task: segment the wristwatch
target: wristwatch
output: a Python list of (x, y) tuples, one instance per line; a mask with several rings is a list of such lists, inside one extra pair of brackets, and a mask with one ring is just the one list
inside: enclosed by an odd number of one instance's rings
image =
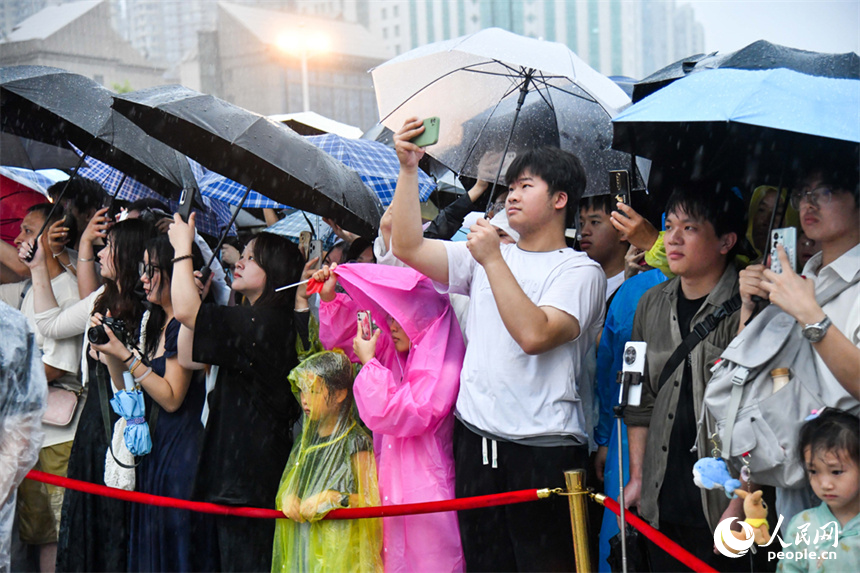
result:
[(811, 342), (816, 343), (823, 339), (828, 329), (832, 323), (829, 317), (825, 315), (824, 319), (820, 322), (804, 325), (802, 332), (803, 336)]

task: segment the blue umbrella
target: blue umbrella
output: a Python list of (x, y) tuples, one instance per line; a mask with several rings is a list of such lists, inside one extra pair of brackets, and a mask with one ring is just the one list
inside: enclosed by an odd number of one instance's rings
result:
[(630, 107), (613, 119), (613, 148), (650, 158), (659, 176), (652, 178), (669, 188), (672, 181), (693, 177), (717, 179), (732, 183), (757, 184), (779, 184), (792, 162), (817, 153), (855, 153), (860, 139), (860, 80), (812, 76), (786, 69), (755, 70), (713, 69), (690, 75), (677, 80)]
[(150, 430), (145, 417), (145, 408), (143, 395), (141, 390), (135, 386), (130, 376), (125, 376), (125, 389), (117, 392), (110, 401), (113, 410), (120, 416), (126, 419), (127, 423), (124, 433), (124, 442), (129, 451), (136, 456), (148, 454), (151, 450), (152, 444)]
[[(240, 205), (246, 189), (245, 185), (241, 184), (218, 173), (207, 169), (192, 160), (192, 166), (198, 181), (199, 189), (204, 196), (232, 205)], [(243, 208), (283, 208), (283, 205), (257, 192), (252, 189), (242, 205)]]
[[(304, 138), (358, 173), (364, 183), (375, 192), (384, 206), (388, 206), (392, 202), (400, 167), (395, 151), (382, 143), (367, 139), (351, 139), (330, 133), (325, 135), (309, 136)], [(422, 202), (428, 200), (437, 184), (427, 174), (419, 169), (419, 197)]]
[(715, 69), (683, 78), (647, 97), (618, 115), (613, 121), (616, 127), (616, 134), (640, 123), (668, 123), (731, 122), (853, 142), (860, 142), (860, 121), (857, 121), (860, 108), (860, 81), (812, 76), (785, 69), (756, 70)]
[[(78, 170), (79, 176), (99, 182), (108, 193), (119, 199), (131, 202), (141, 199), (155, 199), (162, 203), (167, 202), (168, 206), (172, 211), (177, 211), (179, 207), (179, 201), (173, 199), (166, 201), (165, 197), (157, 193), (137, 180), (126, 177), (122, 172), (92, 157), (87, 158), (88, 167), (83, 167)], [(200, 232), (219, 237), (231, 216), (229, 208), (224, 204), (204, 196), (203, 200), (206, 205), (207, 209), (203, 210), (196, 208), (192, 210), (196, 215), (196, 227)], [(235, 235), (237, 230), (232, 226), (228, 234)]]
[(312, 214), (306, 215), (300, 211), (296, 211), (287, 215), (282, 219), (264, 230), (264, 231), (286, 237), (297, 241), (301, 232), (306, 231), (310, 231), (316, 234), (317, 238), (323, 241), (323, 248), (328, 250), (337, 238), (330, 226), (320, 220), (319, 223), (312, 226), (307, 223), (309, 218), (313, 223), (317, 216)]

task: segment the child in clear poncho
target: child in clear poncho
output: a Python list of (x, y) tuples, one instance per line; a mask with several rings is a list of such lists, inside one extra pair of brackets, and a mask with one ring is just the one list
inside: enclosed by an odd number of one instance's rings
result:
[(276, 505), (289, 519), (277, 520), (273, 553), (272, 572), (382, 572), (382, 524), (380, 519), (321, 520), (329, 510), (340, 508), (376, 506), (380, 505), (372, 441), (367, 431), (358, 424), (352, 392), (353, 372), (349, 359), (340, 351), (327, 351), (312, 355), (297, 366), (289, 375), (293, 391), (304, 412), (301, 438), (295, 442), (277, 492)]

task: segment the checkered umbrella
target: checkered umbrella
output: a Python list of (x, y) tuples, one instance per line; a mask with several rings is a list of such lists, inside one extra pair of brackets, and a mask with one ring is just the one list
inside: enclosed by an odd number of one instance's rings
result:
[[(86, 163), (90, 166), (78, 170), (79, 176), (96, 181), (111, 195), (119, 199), (131, 202), (141, 199), (151, 198), (164, 203), (165, 198), (148, 187), (133, 179), (125, 177), (122, 172), (92, 157), (88, 157)], [(229, 207), (218, 201), (203, 197), (207, 208), (202, 211), (196, 208), (192, 209), (196, 214), (196, 227), (200, 232), (214, 236), (219, 236), (230, 219), (231, 213)], [(167, 205), (174, 212), (179, 209), (179, 202), (175, 200), (170, 200)], [(235, 226), (231, 226), (228, 235), (236, 235)]]
[[(301, 232), (306, 231), (311, 231), (315, 233), (317, 238), (323, 241), (323, 248), (328, 250), (337, 238), (330, 226), (320, 220), (319, 216), (312, 214), (306, 214), (301, 211), (296, 211), (287, 215), (278, 222), (263, 231), (297, 240)], [(308, 220), (310, 220), (313, 226), (309, 225)]]
[[(388, 206), (393, 198), (400, 167), (395, 151), (384, 144), (376, 141), (364, 139), (350, 139), (330, 133), (325, 135), (309, 136), (304, 138), (358, 173), (364, 183), (375, 192), (384, 206)], [(419, 170), (419, 195), (422, 202), (428, 200), (437, 184), (427, 174)]]
[[(218, 173), (207, 169), (195, 161), (191, 160), (193, 172), (197, 178), (199, 189), (203, 195), (224, 203), (234, 205), (239, 204), (245, 192), (245, 186)], [(251, 189), (243, 204), (243, 208), (282, 208), (285, 206)]]

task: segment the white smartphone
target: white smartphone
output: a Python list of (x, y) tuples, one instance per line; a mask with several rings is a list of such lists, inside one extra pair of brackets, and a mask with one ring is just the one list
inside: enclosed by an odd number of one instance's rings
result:
[(792, 271), (797, 272), (796, 250), (797, 238), (797, 230), (793, 227), (774, 229), (771, 236), (772, 239), (770, 252), (771, 256), (770, 269), (777, 274), (781, 274), (783, 269), (778, 256), (777, 245), (782, 245), (788, 257)]
[(314, 266), (317, 269), (321, 268), (322, 262), (322, 240), (310, 240), (309, 250), (307, 258), (308, 262), (309, 261), (315, 258), (320, 258)]

